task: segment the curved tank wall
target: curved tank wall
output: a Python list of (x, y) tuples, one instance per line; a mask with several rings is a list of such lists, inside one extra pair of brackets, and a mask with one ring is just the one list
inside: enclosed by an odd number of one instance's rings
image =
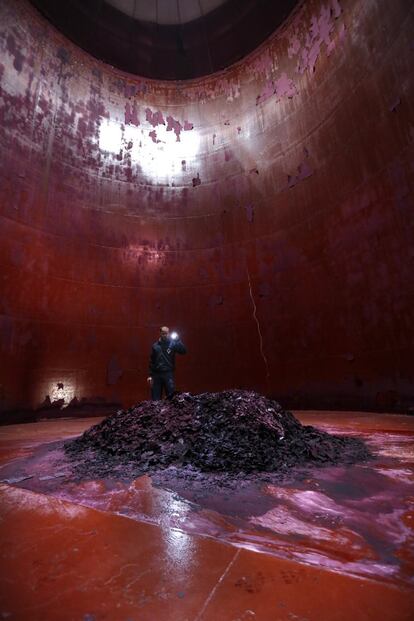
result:
[(264, 391), (293, 406), (395, 408), (409, 400), (413, 385), (413, 183), (414, 99), (412, 74), (414, 13), (410, 2), (307, 0), (269, 40), (242, 62), (207, 78), (186, 82), (159, 82), (124, 74), (88, 56), (58, 33), (24, 0), (1, 3), (0, 182), (2, 291), (1, 296), (1, 409), (38, 406), (44, 399), (96, 398), (131, 403), (146, 397), (147, 355), (161, 323), (179, 329), (190, 353), (178, 360), (177, 383), (182, 390), (199, 391), (241, 387)]

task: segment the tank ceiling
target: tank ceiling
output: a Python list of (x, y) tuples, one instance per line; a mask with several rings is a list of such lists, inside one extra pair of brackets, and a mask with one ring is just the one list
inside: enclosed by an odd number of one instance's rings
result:
[(90, 0), (66, 0), (60, 3), (53, 0), (32, 0), (33, 4), (62, 32), (78, 45), (96, 57), (122, 70), (144, 77), (169, 80), (181, 80), (204, 76), (223, 69), (245, 57), (248, 53), (257, 48), (286, 18), (298, 0)]
[(0, 2), (0, 182), (1, 346), (0, 395), (2, 410), (39, 405), (45, 397), (131, 403), (147, 397), (148, 354), (162, 324), (178, 330), (189, 352), (178, 360), (177, 382), (179, 389), (196, 392), (240, 387), (266, 392), (288, 406), (398, 408), (408, 403), (413, 394), (414, 290), (413, 151), (414, 137), (413, 46), (414, 14), (410, 3), (400, 0), (307, 0), (261, 47), (225, 71), (197, 80), (165, 82), (127, 74), (93, 58), (58, 31), (26, 0)]

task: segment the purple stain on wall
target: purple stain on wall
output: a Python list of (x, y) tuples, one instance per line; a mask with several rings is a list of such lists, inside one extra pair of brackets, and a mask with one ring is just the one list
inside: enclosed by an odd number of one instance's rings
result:
[(333, 52), (336, 47), (336, 43), (335, 39), (332, 39), (328, 45), (327, 48), (327, 55), (330, 56), (332, 52)]
[(282, 73), (281, 77), (276, 81), (275, 86), (275, 93), (278, 98), (284, 97), (291, 98), (297, 93), (296, 87), (293, 81), (288, 77), (286, 73)]
[(233, 157), (232, 152), (231, 150), (226, 148), (224, 151), (224, 158), (226, 162), (230, 161), (232, 158)]
[(100, 122), (102, 117), (109, 119), (110, 115), (101, 101), (97, 100), (95, 97), (91, 97), (88, 101), (86, 107), (88, 113), (89, 121), (93, 123)]
[(254, 221), (254, 206), (250, 204), (245, 207), (246, 215), (248, 222), (251, 223)]
[(136, 126), (140, 125), (140, 122), (138, 116), (138, 107), (134, 101), (132, 107), (128, 101), (125, 106), (125, 124), (127, 125), (131, 125), (131, 124)]
[(150, 123), (153, 127), (157, 127), (159, 125), (165, 125), (165, 121), (161, 111), (158, 111), (152, 112), (150, 108), (146, 108), (145, 112), (146, 116), (146, 121)]
[(332, 39), (328, 45), (327, 46), (327, 55), (330, 56), (333, 51), (337, 46), (338, 43), (342, 43), (344, 39), (345, 35), (345, 25), (343, 24), (342, 23), (339, 29), (337, 39)]
[[(296, 71), (302, 74), (306, 71), (314, 72), (318, 58), (321, 52), (322, 46), (325, 42), (328, 56), (332, 52), (336, 45), (335, 40), (331, 40), (331, 34), (335, 27), (334, 22), (341, 15), (342, 10), (338, 0), (331, 0), (331, 2), (322, 6), (319, 15), (312, 15), (310, 26), (306, 32), (305, 36), (300, 38), (297, 30), (290, 39), (288, 51), (289, 58), (299, 56)], [(345, 30), (345, 28), (342, 23), (338, 31), (338, 39), (342, 41)]]
[(124, 96), (127, 98), (134, 97), (137, 93), (137, 87), (133, 84), (125, 84), (124, 89)]
[(167, 131), (174, 131), (174, 132), (176, 136), (176, 141), (179, 142), (180, 140), (180, 134), (183, 128), (180, 122), (172, 117), (173, 116), (168, 116), (167, 119)]
[(289, 58), (293, 58), (299, 52), (301, 45), (298, 37), (296, 33), (290, 40), (290, 44), (288, 50), (288, 56)]
[(304, 146), (304, 151), (305, 157), (304, 161), (300, 163), (297, 169), (298, 173), (297, 175), (288, 175), (288, 179), (287, 182), (288, 188), (291, 188), (301, 181), (311, 176), (314, 172), (307, 160), (308, 156), (309, 158), (309, 153), (308, 149)]
[(149, 132), (149, 136), (155, 144), (162, 142), (161, 141), (157, 139), (157, 135), (156, 130), (153, 130)]
[(289, 78), (284, 71), (279, 78), (275, 81), (271, 80), (267, 82), (262, 92), (256, 99), (256, 105), (262, 103), (274, 95), (276, 95), (278, 101), (283, 97), (291, 98), (297, 93), (297, 89), (293, 81)]
[(303, 161), (298, 167), (298, 174), (297, 178), (299, 182), (300, 181), (309, 177), (313, 174), (313, 170), (312, 169), (307, 161)]
[(331, 12), (334, 18), (336, 19), (341, 15), (342, 11), (341, 7), (339, 3), (339, 0), (331, 0)]

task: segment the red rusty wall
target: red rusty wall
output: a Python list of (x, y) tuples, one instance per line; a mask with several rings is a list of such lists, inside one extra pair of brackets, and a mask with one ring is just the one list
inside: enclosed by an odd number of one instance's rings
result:
[(220, 74), (189, 82), (158, 82), (126, 75), (86, 55), (53, 29), (23, 0), (9, 1), (0, 5), (1, 89), (0, 170), (1, 266), (1, 409), (38, 405), (46, 397), (99, 397), (131, 403), (146, 396), (147, 353), (161, 323), (179, 329), (190, 352), (178, 361), (178, 384), (181, 389), (197, 391), (239, 386), (269, 392), (292, 404), (341, 407), (392, 407), (394, 401), (406, 402), (413, 388), (413, 102), (413, 9), (406, 1), (309, 0), (255, 54)]

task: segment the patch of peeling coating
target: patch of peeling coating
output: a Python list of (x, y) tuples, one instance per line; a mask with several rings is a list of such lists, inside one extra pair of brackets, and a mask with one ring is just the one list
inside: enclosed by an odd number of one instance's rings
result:
[(291, 188), (298, 184), (301, 181), (311, 176), (314, 172), (310, 165), (308, 161), (309, 153), (305, 146), (304, 151), (305, 159), (299, 164), (297, 170), (297, 174), (295, 175), (288, 174), (287, 183), (287, 187)]
[(262, 103), (274, 95), (276, 95), (276, 100), (279, 101), (282, 97), (286, 97), (290, 99), (297, 93), (297, 88), (292, 80), (288, 77), (285, 72), (275, 81), (271, 80), (267, 82), (262, 92), (256, 99), (256, 106)]
[[(190, 131), (194, 129), (194, 124), (186, 119), (181, 122), (170, 115), (166, 116), (166, 121), (161, 110), (152, 111), (148, 106), (145, 110), (145, 122), (154, 128), (167, 125), (166, 127), (166, 131), (173, 131), (176, 136), (176, 141), (180, 143), (180, 137), (181, 131)], [(129, 100), (125, 104), (124, 119), (126, 125), (132, 125), (139, 126), (141, 122), (138, 115), (138, 105), (135, 101), (131, 104)], [(148, 134), (154, 143), (160, 142), (157, 138), (155, 129)]]
[[(293, 25), (293, 33), (289, 37), (288, 57), (291, 59), (297, 57), (296, 72), (302, 74), (308, 71), (312, 73), (315, 71), (316, 63), (320, 55), (324, 43), (329, 56), (335, 46), (335, 42), (332, 36), (335, 29), (335, 21), (340, 17), (342, 10), (338, 0), (331, 0), (330, 2), (322, 6), (318, 15), (312, 15), (310, 19), (310, 23), (304, 24), (300, 15), (297, 17)], [(346, 29), (342, 23), (338, 30), (338, 37), (342, 39)]]
[[(339, 41), (343, 39), (345, 32), (344, 23), (335, 24), (342, 14), (342, 10), (339, 0), (330, 0), (321, 7), (319, 14), (306, 15), (307, 6), (303, 6), (291, 22), (286, 25), (286, 35), (281, 36), (277, 30), (264, 47), (251, 53), (240, 65), (224, 70), (222, 76), (197, 80), (192, 84), (170, 86), (156, 81), (137, 78), (133, 80), (108, 72), (107, 77), (109, 90), (128, 100), (125, 105), (125, 124), (140, 125), (136, 101), (130, 102), (131, 98), (139, 97), (141, 102), (149, 95), (174, 96), (175, 100), (187, 100), (201, 103), (224, 96), (227, 102), (232, 102), (240, 97), (242, 85), (248, 80), (265, 79), (262, 92), (257, 96), (258, 104), (275, 94), (279, 97), (293, 97), (297, 91), (293, 78), (295, 66), (279, 75), (280, 42), (287, 38), (287, 55), (290, 60), (297, 59), (296, 69), (297, 73), (313, 72), (318, 58), (325, 44), (328, 57)], [(88, 64), (84, 58), (80, 64), (75, 45), (65, 42), (65, 57), (68, 65), (74, 66), (90, 64), (89, 70), (103, 82), (103, 77), (99, 61), (91, 60)], [(14, 56), (15, 69), (20, 72), (24, 58), (20, 54), (21, 45), (10, 39), (7, 46), (8, 53)], [(174, 131), (179, 142), (181, 130), (188, 131), (194, 127), (189, 121), (182, 122), (171, 116), (169, 131)], [(159, 110), (154, 112), (148, 108), (151, 117), (146, 119), (154, 128), (159, 124), (165, 124), (163, 113)], [(49, 36), (48, 27), (40, 34), (45, 41)]]

